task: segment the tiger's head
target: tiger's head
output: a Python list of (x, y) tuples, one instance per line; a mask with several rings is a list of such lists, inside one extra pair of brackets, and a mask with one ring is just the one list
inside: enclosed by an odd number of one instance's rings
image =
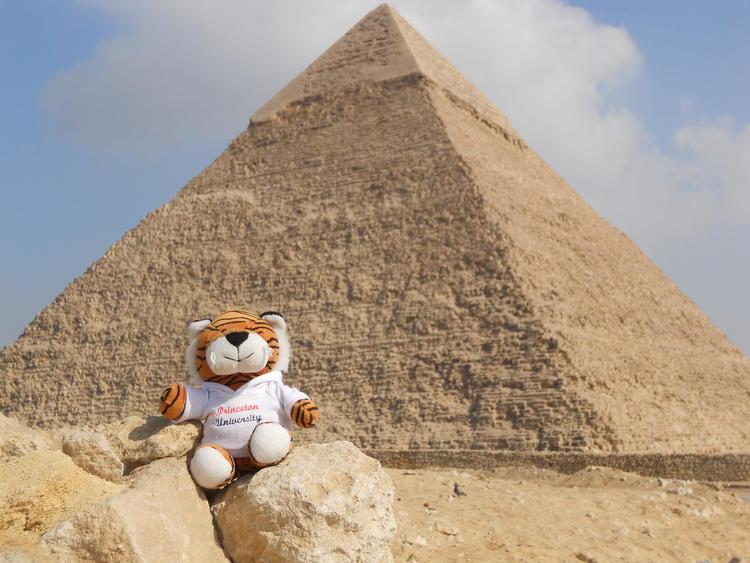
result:
[(191, 322), (186, 329), (190, 343), (186, 352), (187, 363), (192, 383), (196, 385), (206, 382), (220, 383), (236, 389), (253, 378), (273, 370), (287, 372), (291, 353), (284, 318), (277, 312), (266, 312), (259, 316), (241, 309), (232, 309), (221, 314), (212, 320), (206, 319)]

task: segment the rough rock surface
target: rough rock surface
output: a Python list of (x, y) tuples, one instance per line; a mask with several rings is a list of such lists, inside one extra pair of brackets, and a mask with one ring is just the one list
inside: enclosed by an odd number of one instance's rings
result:
[(294, 448), (286, 460), (278, 466), (265, 469), (252, 476), (245, 476), (226, 489), (216, 498), (212, 508), (226, 553), (237, 563), (259, 560), (312, 562), (323, 561), (387, 561), (392, 559), (389, 544), (396, 531), (396, 523), (392, 508), (393, 485), (378, 461), (365, 455), (349, 442), (340, 441), (326, 444), (313, 444)]
[(0, 463), (0, 546), (10, 550), (15, 546), (27, 547), (35, 542), (39, 536), (80, 510), (109, 496), (119, 493), (124, 488), (92, 475), (75, 465), (71, 458), (59, 451), (40, 450)]
[(210, 509), (203, 493), (196, 487), (188, 473), (184, 460), (161, 459), (135, 471), (129, 481), (130, 488), (119, 494), (78, 512), (42, 537), (40, 544), (55, 560), (96, 561), (140, 561), (149, 562), (180, 561), (223, 562), (227, 560), (215, 537)]
[(42, 553), (38, 553), (34, 548), (27, 549), (17, 548), (13, 548), (9, 550), (0, 552), (0, 563), (41, 563), (49, 561), (51, 560)]
[(287, 382), (306, 389), (321, 407), (321, 424), (301, 440), (349, 439), (365, 449), (451, 449), (460, 458), (460, 449), (589, 450), (636, 452), (747, 452), (750, 438), (750, 362), (629, 239), (596, 214), (509, 126), (506, 119), (394, 11), (385, 5), (368, 15), (258, 114), (227, 150), (163, 207), (149, 215), (37, 316), (17, 342), (0, 351), (0, 409), (40, 425), (105, 421), (126, 414), (151, 413), (164, 385), (184, 378), (184, 322), (239, 305), (258, 310), (280, 310), (288, 320), (296, 360)]
[(43, 431), (35, 430), (23, 425), (13, 418), (0, 414), (0, 460), (9, 458), (22, 456), (33, 451), (48, 450), (51, 448), (51, 441), (47, 434)]
[(159, 459), (171, 457), (178, 458), (186, 455), (194, 449), (200, 440), (202, 432), (202, 426), (199, 422), (193, 421), (177, 424), (173, 424), (165, 418), (157, 416), (152, 416), (145, 418), (130, 416), (121, 421), (101, 427), (101, 431), (106, 435), (113, 449), (117, 452), (125, 467), (126, 474), (138, 467)]
[(105, 435), (99, 432), (76, 430), (64, 432), (62, 440), (62, 451), (73, 459), (76, 464), (87, 472), (107, 480), (117, 482), (122, 477), (124, 468), (120, 458), (110, 445)]
[[(185, 454), (201, 435), (195, 424), (165, 426), (156, 420), (131, 418), (97, 429), (76, 429), (61, 431), (63, 451), (41, 448), (25, 454), (0, 460), (0, 561), (132, 561), (136, 562), (187, 561), (229, 561), (218, 541), (218, 532), (206, 497), (189, 475)], [(241, 479), (220, 495), (213, 508), (234, 561), (277, 560), (296, 561), (339, 560), (381, 561), (392, 559), (388, 545), (396, 530), (392, 509), (393, 485), (378, 463), (347, 442), (296, 447), (283, 464)], [(25, 436), (27, 444), (36, 434), (14, 422), (4, 421), (12, 436)], [(134, 469), (123, 478), (123, 463), (110, 444), (112, 441)]]

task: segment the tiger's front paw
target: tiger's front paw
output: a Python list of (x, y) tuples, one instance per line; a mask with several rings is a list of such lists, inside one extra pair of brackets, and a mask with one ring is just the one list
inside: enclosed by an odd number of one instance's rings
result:
[(173, 384), (163, 390), (160, 400), (160, 413), (167, 418), (171, 420), (176, 420), (180, 418), (184, 412), (186, 404), (187, 392), (182, 384)]
[(309, 428), (316, 425), (320, 416), (320, 412), (317, 406), (309, 399), (301, 399), (294, 403), (291, 410), (290, 416), (297, 426), (304, 428)]

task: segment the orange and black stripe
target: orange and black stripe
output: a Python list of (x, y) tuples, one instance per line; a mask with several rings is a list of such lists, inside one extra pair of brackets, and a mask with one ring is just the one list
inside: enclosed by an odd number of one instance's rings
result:
[(167, 418), (171, 420), (178, 420), (183, 414), (186, 406), (187, 396), (186, 390), (182, 384), (173, 384), (163, 390), (160, 400), (160, 413)]
[[(241, 309), (232, 309), (221, 314), (203, 329), (199, 335), (196, 350), (196, 369), (203, 380), (224, 384), (235, 390), (255, 377), (272, 371), (279, 357), (279, 342), (275, 332), (271, 325), (262, 317)], [(250, 374), (234, 374), (226, 376), (217, 376), (210, 368), (206, 360), (206, 350), (213, 341), (232, 332), (254, 332), (263, 338), (268, 344), (272, 352), (267, 365), (257, 372)]]
[(318, 407), (309, 399), (301, 399), (294, 403), (291, 409), (290, 416), (297, 426), (304, 428), (309, 428), (315, 426), (319, 420), (320, 414)]

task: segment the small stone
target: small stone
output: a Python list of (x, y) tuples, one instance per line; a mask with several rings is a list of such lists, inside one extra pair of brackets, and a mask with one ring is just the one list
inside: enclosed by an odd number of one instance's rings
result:
[(437, 531), (445, 535), (451, 536), (455, 536), (460, 532), (457, 528), (443, 524), (439, 524), (435, 527)]
[(98, 432), (88, 431), (71, 431), (63, 433), (62, 450), (66, 455), (70, 456), (77, 465), (89, 473), (110, 481), (117, 482), (123, 476), (123, 464), (119, 457), (112, 449), (105, 435)]
[(666, 492), (679, 496), (688, 496), (693, 494), (693, 489), (685, 485), (681, 485), (675, 488), (670, 489)]
[(455, 482), (453, 486), (453, 492), (455, 496), (466, 496), (466, 494), (462, 489), (459, 484), (459, 483)]
[(410, 536), (405, 539), (405, 542), (412, 545), (426, 546), (428, 544), (427, 540), (423, 536), (417, 535), (415, 536)]

